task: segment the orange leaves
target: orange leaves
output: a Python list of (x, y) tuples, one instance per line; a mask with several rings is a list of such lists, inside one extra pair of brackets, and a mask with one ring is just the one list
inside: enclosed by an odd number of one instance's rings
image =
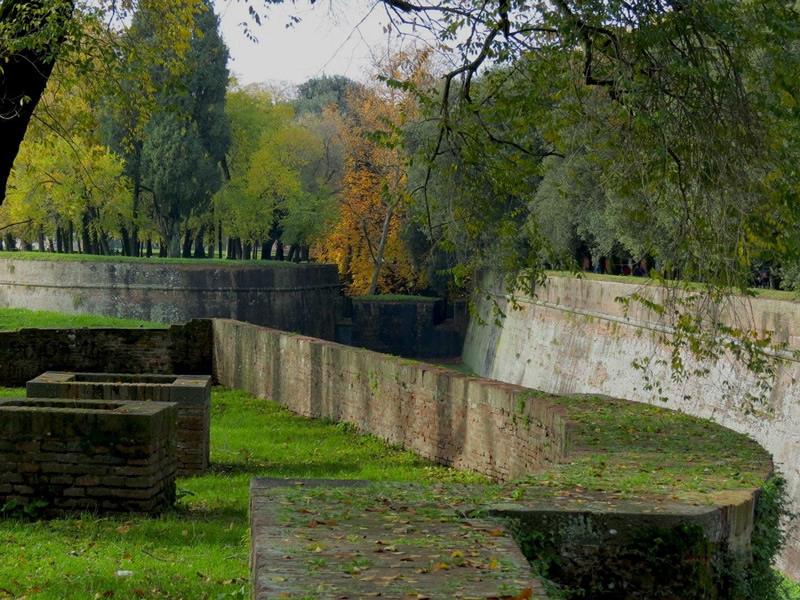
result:
[(361, 87), (348, 95), (349, 111), (342, 124), (341, 137), (345, 148), (344, 171), (339, 199), (339, 219), (327, 236), (315, 249), (315, 256), (320, 259), (335, 262), (349, 284), (351, 295), (372, 293), (371, 285), (377, 274), (377, 292), (412, 292), (424, 284), (424, 276), (417, 268), (402, 237), (402, 233), (409, 217), (410, 199), (407, 189), (407, 173), (409, 157), (403, 147), (402, 129), (414, 112), (415, 99), (411, 91), (392, 89), (387, 93), (378, 89)]

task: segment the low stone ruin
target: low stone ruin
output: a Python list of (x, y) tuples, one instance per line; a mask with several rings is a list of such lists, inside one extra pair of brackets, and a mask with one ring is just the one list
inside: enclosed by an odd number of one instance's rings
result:
[(211, 378), (206, 375), (138, 375), (111, 373), (81, 373), (49, 371), (27, 382), (27, 397), (32, 398), (49, 398), (173, 402), (177, 404), (177, 460), (179, 476), (199, 475), (207, 470), (210, 460), (210, 402)]
[(157, 513), (171, 506), (175, 499), (176, 455), (176, 406), (170, 403), (27, 398), (23, 399), (0, 399), (0, 506), (9, 512), (16, 506), (32, 505), (47, 515), (81, 511)]

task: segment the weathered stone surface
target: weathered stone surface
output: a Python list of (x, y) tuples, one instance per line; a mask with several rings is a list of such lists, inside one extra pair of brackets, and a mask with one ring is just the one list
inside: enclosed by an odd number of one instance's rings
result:
[(487, 518), (466, 518), (453, 507), (438, 503), (414, 485), (370, 484), (366, 482), (256, 480), (251, 483), (251, 568), (254, 599), (303, 598), (354, 600), (376, 597), (389, 599), (426, 598), (433, 599), (546, 598), (544, 587), (533, 575), (527, 561), (508, 532), (499, 521)]
[[(210, 409), (211, 377), (207, 375), (132, 374), (112, 373), (79, 373), (48, 371), (27, 382), (27, 395), (31, 398), (54, 398), (174, 402), (177, 406), (177, 456), (179, 476), (199, 475), (207, 470), (210, 460)], [(118, 453), (131, 454), (132, 448), (119, 448)], [(98, 447), (98, 452), (105, 450)]]
[(234, 318), (332, 339), (335, 333), (336, 307), (340, 284), (336, 266), (321, 264), (272, 264), (268, 261), (256, 263), (160, 264), (145, 262), (123, 262), (20, 260), (0, 258), (0, 306), (17, 307), (73, 313), (88, 313), (169, 323), (181, 323), (191, 319), (215, 317)]
[[(712, 420), (735, 431), (748, 434), (773, 455), (777, 470), (786, 478), (792, 513), (800, 510), (800, 362), (793, 357), (780, 364), (767, 402), (750, 411), (748, 394), (758, 394), (759, 380), (742, 364), (725, 358), (716, 362), (698, 362), (685, 355), (687, 380), (670, 378), (671, 348), (664, 340), (671, 327), (667, 319), (634, 301), (628, 309), (615, 299), (640, 294), (657, 303), (664, 303), (675, 290), (647, 284), (647, 280), (632, 278), (628, 281), (601, 281), (585, 278), (551, 277), (543, 287), (537, 288), (535, 298), (517, 295), (513, 310), (501, 286), (488, 277), (481, 283), (484, 290), (495, 290), (490, 299), (478, 298), (478, 312), (486, 324), (471, 323), (464, 346), (464, 362), (477, 374), (557, 394), (592, 393), (651, 403)], [(757, 331), (761, 336), (772, 331), (774, 340), (793, 350), (800, 348), (800, 302), (757, 297), (732, 297), (720, 310), (720, 318), (734, 328)], [(800, 522), (794, 521), (779, 564), (783, 570), (800, 578)], [(651, 362), (653, 378), (663, 387), (656, 400), (654, 391), (646, 389), (641, 371), (632, 367), (632, 362), (647, 357)], [(497, 302), (506, 315), (502, 328), (494, 322), (492, 302)]]
[[(446, 319), (444, 301), (440, 299), (433, 299), (415, 301), (407, 300), (400, 301), (386, 300), (379, 297), (353, 298), (350, 304), (352, 331), (347, 343), (379, 352), (415, 358), (460, 357), (465, 331), (465, 321), (459, 318)], [(462, 303), (455, 310), (465, 310)]]
[[(176, 454), (175, 450), (176, 404), (161, 402), (30, 399), (0, 399), (0, 439), (16, 444), (16, 453), (0, 453), (0, 506), (11, 500), (22, 505), (40, 501), (45, 503), (43, 513), (54, 514), (76, 510), (100, 510), (116, 512), (158, 512), (172, 505), (175, 499)], [(67, 450), (48, 451), (46, 447), (54, 441)]]

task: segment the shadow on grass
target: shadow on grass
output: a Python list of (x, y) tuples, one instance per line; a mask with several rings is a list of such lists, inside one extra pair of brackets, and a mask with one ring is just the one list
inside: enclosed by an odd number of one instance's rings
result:
[(345, 462), (293, 463), (281, 462), (276, 463), (264, 462), (236, 463), (214, 463), (211, 468), (209, 474), (214, 475), (236, 476), (245, 475), (255, 477), (270, 477), (291, 479), (296, 478), (319, 478), (323, 479), (338, 478), (343, 475), (361, 472), (362, 466), (357, 464)]

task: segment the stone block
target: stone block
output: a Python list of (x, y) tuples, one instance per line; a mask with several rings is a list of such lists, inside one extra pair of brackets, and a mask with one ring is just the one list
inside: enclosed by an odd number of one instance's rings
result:
[[(29, 398), (66, 398), (75, 399), (172, 402), (177, 405), (177, 456), (179, 476), (200, 475), (208, 469), (210, 457), (210, 403), (211, 377), (206, 375), (177, 375), (145, 374), (135, 375), (116, 373), (81, 373), (49, 371), (27, 382), (27, 394)], [(123, 454), (148, 456), (150, 452), (129, 444), (123, 444), (124, 449), (116, 448), (116, 455)], [(128, 464), (141, 464), (128, 460)]]
[[(25, 504), (36, 501), (45, 501), (44, 513), (55, 515), (77, 510), (99, 510), (115, 512), (158, 512), (173, 504), (175, 497), (176, 456), (176, 407), (175, 403), (103, 400), (29, 399), (0, 399), (0, 430), (6, 442), (13, 443), (16, 453), (0, 453), (0, 505), (13, 499)], [(82, 438), (80, 444), (73, 443), (76, 437)]]

